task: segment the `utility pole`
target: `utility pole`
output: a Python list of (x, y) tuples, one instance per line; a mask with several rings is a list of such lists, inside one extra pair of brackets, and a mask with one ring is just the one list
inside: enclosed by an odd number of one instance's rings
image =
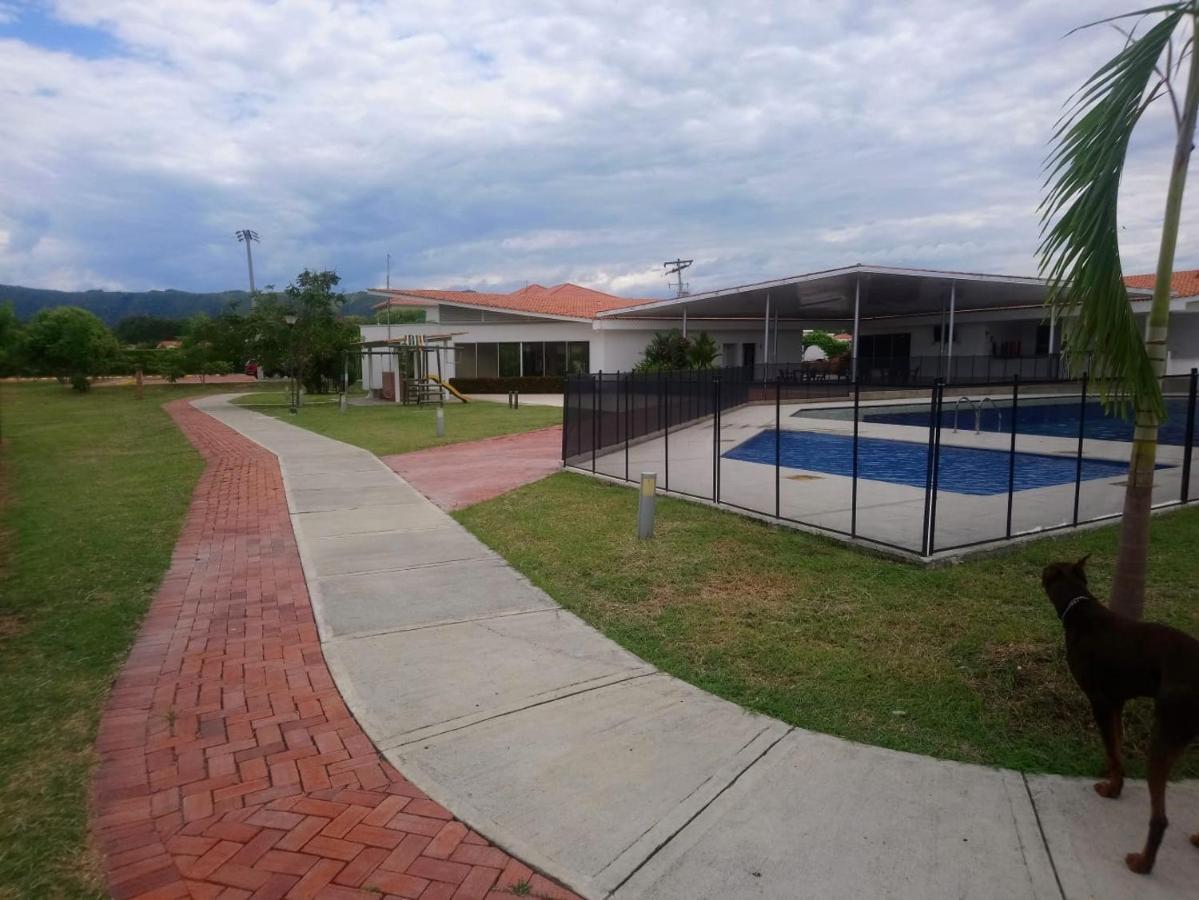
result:
[(253, 265), (251, 247), (252, 242), (259, 242), (259, 236), (255, 231), (248, 229), (242, 229), (235, 232), (237, 239), (245, 244), (249, 277), (250, 299), (250, 307), (253, 311), (255, 304), (255, 289)]
[(667, 269), (666, 273), (668, 277), (672, 275), (677, 276), (676, 297), (680, 298), (687, 295), (687, 286), (682, 279), (682, 271), (692, 265), (693, 260), (687, 260), (677, 259), (673, 261), (664, 262), (663, 266)]

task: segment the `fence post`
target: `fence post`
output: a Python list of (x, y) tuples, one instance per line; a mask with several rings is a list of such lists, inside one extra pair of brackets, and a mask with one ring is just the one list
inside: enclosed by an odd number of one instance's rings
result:
[(591, 470), (593, 474), (596, 472), (596, 462), (598, 441), (599, 405), (599, 392), (602, 386), (596, 376), (592, 376), (592, 389), (591, 408), (592, 430), (591, 453)]
[(719, 504), (719, 470), (720, 448), (720, 401), (721, 379), (719, 375), (713, 377), (713, 430), (714, 434), (713, 443), (713, 502)]
[(1076, 475), (1073, 505), (1073, 525), (1077, 526), (1079, 519), (1079, 512), (1083, 453), (1084, 447), (1086, 402), (1088, 382), (1088, 373), (1083, 373), (1080, 397), (1078, 437), (1076, 459)]
[(1006, 521), (1006, 537), (1010, 538), (1012, 534), (1015, 464), (1018, 405), (1020, 374), (1016, 373), (1013, 378), (1013, 387), (1011, 413), (1011, 434), (1009, 452), (1009, 470)]
[(937, 408), (935, 429), (934, 427), (935, 439), (932, 470), (931, 507), (929, 525), (929, 546), (928, 555), (935, 553), (935, 539), (936, 519), (939, 485), (939, 457), (941, 446), (941, 427), (943, 400), (944, 384), (943, 381), (938, 387), (936, 403)]
[(776, 374), (776, 389), (775, 404), (776, 408), (775, 449), (775, 517), (779, 519), (781, 510), (780, 483), (781, 471), (781, 378)]
[(625, 373), (624, 384), (625, 382), (624, 396), (625, 400), (624, 461), (624, 480), (629, 482), (629, 454), (631, 423), (631, 393), (630, 389), (632, 372)]
[(1184, 438), (1184, 457), (1182, 469), (1181, 503), (1189, 502), (1189, 485), (1191, 469), (1191, 459), (1194, 446), (1194, 428), (1195, 424), (1197, 392), (1199, 392), (1199, 368), (1192, 368), (1190, 374), (1188, 401), (1186, 423), (1186, 430)]
[(669, 491), (669, 476), (670, 472), (669, 455), (669, 432), (671, 415), (670, 414), (671, 393), (670, 386), (673, 378), (666, 378), (663, 382), (665, 405), (664, 432), (663, 434), (664, 446), (664, 490)]
[(860, 381), (855, 378), (854, 383), (853, 428), (851, 498), (851, 537), (856, 537), (856, 530), (858, 495), (859, 454), (859, 425), (860, 403)]
[(927, 557), (929, 553), (929, 526), (931, 506), (934, 442), (935, 428), (939, 420), (938, 398), (940, 387), (940, 379), (936, 378), (934, 382), (930, 396), (930, 409), (928, 427), (925, 499), (922, 532), (921, 555)]
[(571, 428), (570, 403), (570, 397), (571, 379), (567, 375), (564, 385), (563, 410), (563, 423), (562, 446), (561, 456), (564, 464), (568, 454), (568, 439)]

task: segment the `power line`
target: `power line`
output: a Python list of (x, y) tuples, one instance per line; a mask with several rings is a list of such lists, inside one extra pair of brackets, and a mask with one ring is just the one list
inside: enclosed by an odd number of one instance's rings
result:
[(676, 297), (682, 297), (687, 295), (689, 286), (682, 281), (682, 271), (693, 264), (693, 260), (677, 259), (673, 261), (664, 262), (663, 265), (667, 270), (666, 274), (668, 278), (672, 275), (677, 276), (676, 293)]

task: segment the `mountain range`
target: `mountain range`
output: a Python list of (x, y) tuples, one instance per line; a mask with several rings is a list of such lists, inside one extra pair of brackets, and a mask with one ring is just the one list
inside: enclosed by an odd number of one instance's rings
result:
[[(0, 305), (11, 301), (18, 319), (24, 321), (43, 308), (64, 305), (83, 307), (94, 313), (111, 327), (127, 316), (144, 315), (181, 319), (201, 312), (211, 315), (218, 313), (231, 303), (237, 303), (239, 309), (248, 310), (248, 292), (243, 290), (201, 293), (169, 289), (138, 292), (94, 290), (78, 291), (61, 291), (0, 284)], [(347, 315), (369, 315), (373, 304), (380, 301), (365, 291), (346, 293), (347, 301), (342, 311)]]

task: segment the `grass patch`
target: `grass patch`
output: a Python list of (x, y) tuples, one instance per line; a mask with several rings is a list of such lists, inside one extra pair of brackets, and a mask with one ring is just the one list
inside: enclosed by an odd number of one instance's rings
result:
[[(749, 708), (803, 727), (873, 744), (956, 760), (1062, 774), (1096, 774), (1103, 758), (1086, 703), (1066, 669), (1061, 628), (1039, 584), (1040, 569), (1049, 561), (1094, 553), (1089, 569), (1096, 594), (1107, 596), (1116, 539), (1114, 527), (1031, 543), (993, 556), (931, 570), (855, 551), (835, 542), (680, 500), (659, 498), (656, 539), (641, 543), (635, 538), (636, 490), (562, 473), (453, 515), (567, 608), (661, 669)], [(1199, 510), (1182, 510), (1154, 519), (1148, 609), (1150, 617), (1196, 633), (1199, 627), (1192, 553), (1199, 540)], [(1126, 740), (1132, 769), (1141, 771), (1152, 711), (1148, 701), (1139, 701), (1126, 712)], [(1175, 774), (1199, 776), (1199, 754), (1192, 753)]]
[(0, 453), (0, 696), (0, 841), (0, 897), (105, 896), (100, 869), (88, 849), (87, 824), (90, 771), (95, 761), (93, 744), (102, 705), (168, 562), (203, 462), (160, 406), (169, 399), (228, 390), (228, 386), (145, 387), (145, 400), (137, 401), (133, 388), (107, 387), (79, 395), (57, 384), (0, 384), (3, 437)]
[(235, 402), (326, 436), (358, 446), (380, 456), (404, 453), (426, 448), (508, 434), (521, 433), (562, 423), (562, 410), (554, 407), (526, 406), (513, 410), (502, 404), (480, 401), (445, 406), (446, 437), (436, 438), (435, 407), (394, 405), (351, 406), (345, 413), (339, 410), (336, 402), (318, 405), (308, 403), (294, 416), (289, 414), (285, 394), (274, 392), (249, 394)]

